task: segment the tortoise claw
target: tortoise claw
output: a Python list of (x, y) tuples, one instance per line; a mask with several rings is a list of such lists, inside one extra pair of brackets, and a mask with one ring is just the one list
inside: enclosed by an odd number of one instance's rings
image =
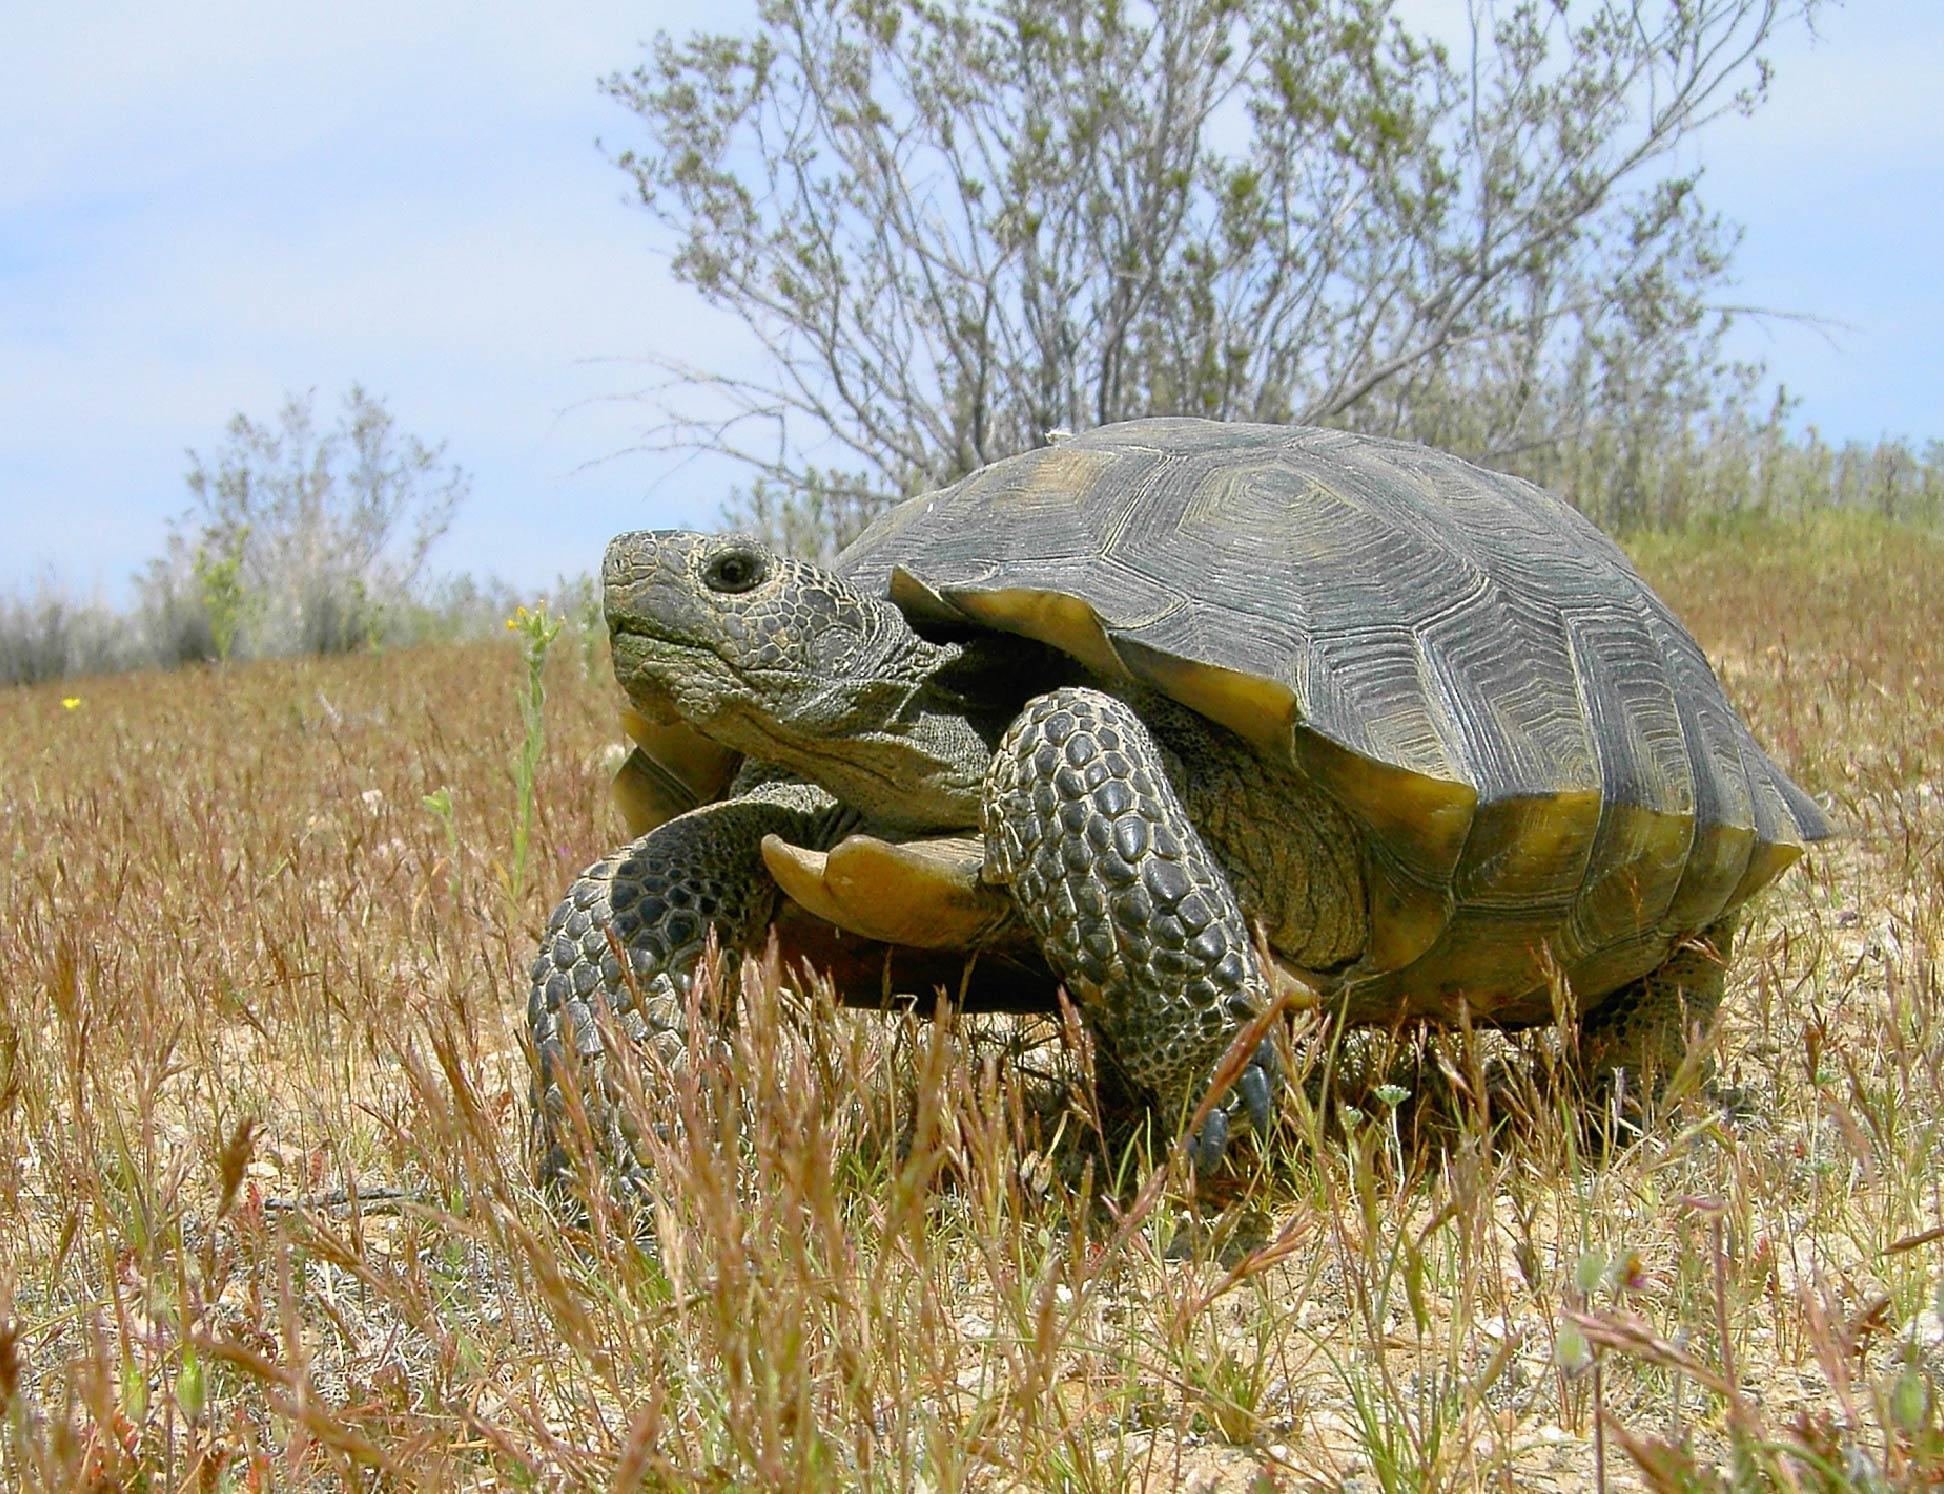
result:
[(1237, 1083), (1251, 1127), (1258, 1137), (1267, 1135), (1273, 1123), (1274, 1113), (1270, 1072), (1258, 1062), (1253, 1062), (1243, 1072)]
[(1265, 1035), (1235, 1084), (1251, 1128), (1259, 1138), (1267, 1136), (1274, 1126), (1277, 1100), (1283, 1087), (1284, 1077), (1281, 1063), (1273, 1039)]
[(1230, 1132), (1230, 1119), (1226, 1109), (1218, 1107), (1211, 1110), (1197, 1134), (1192, 1139), (1189, 1146), (1190, 1161), (1197, 1173), (1207, 1172), (1218, 1166), (1226, 1153)]
[(1198, 1133), (1190, 1140), (1190, 1158), (1197, 1172), (1207, 1172), (1221, 1163), (1238, 1119), (1259, 1137), (1267, 1136), (1275, 1123), (1275, 1101), (1283, 1083), (1282, 1069), (1272, 1041), (1265, 1037), (1234, 1085), (1234, 1095), (1240, 1098), (1239, 1108), (1232, 1097), (1211, 1110)]

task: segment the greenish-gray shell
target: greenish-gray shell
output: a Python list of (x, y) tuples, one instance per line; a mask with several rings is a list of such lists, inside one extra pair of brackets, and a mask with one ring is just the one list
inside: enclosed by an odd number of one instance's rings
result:
[(1758, 747), (1723, 694), (1698, 645), (1612, 542), (1570, 507), (1530, 484), (1419, 446), (1324, 430), (1169, 419), (1104, 427), (998, 463), (888, 513), (843, 553), (837, 569), (915, 617), (1004, 630), (1062, 648), (1098, 674), (1157, 686), (1336, 795), (1368, 833), (1372, 947), (1345, 980), (1359, 1009), (1447, 1015), (1460, 995), (1478, 1017), (1530, 1021), (1552, 970), (1589, 997), (1647, 972), (1677, 940), (1706, 928), (1777, 875), (1828, 828), (1820, 810)]

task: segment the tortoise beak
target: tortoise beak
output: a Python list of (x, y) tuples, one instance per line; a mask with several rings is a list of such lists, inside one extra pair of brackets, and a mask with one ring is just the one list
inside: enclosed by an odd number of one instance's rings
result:
[(677, 719), (673, 701), (649, 659), (655, 647), (651, 639), (662, 631), (654, 625), (656, 592), (664, 592), (680, 570), (679, 531), (637, 531), (617, 536), (606, 549), (602, 570), (603, 599), (616, 673), (636, 710), (649, 720), (666, 723)]

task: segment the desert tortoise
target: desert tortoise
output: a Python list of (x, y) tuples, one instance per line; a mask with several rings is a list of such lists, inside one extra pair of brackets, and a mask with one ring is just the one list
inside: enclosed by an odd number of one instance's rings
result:
[[(606, 614), (638, 744), (617, 784), (637, 839), (583, 873), (554, 915), (533, 968), (529, 1008), (543, 1174), (565, 1169), (564, 1117), (586, 1115), (602, 1157), (622, 1181), (638, 1176), (630, 1130), (614, 1099), (612, 1033), (680, 1059), (688, 975), (711, 928), (730, 953), (760, 943), (781, 911), (875, 1000), (885, 982), (859, 950), (898, 950), (905, 989), (941, 976), (938, 954), (1026, 946), (986, 967), (1040, 1006), (1062, 982), (1122, 1074), (1183, 1116), (1271, 987), (1259, 949), (1352, 1020), (1456, 1016), (1507, 1027), (1551, 1020), (1561, 975), (1579, 1003), (1587, 1062), (1597, 1074), (1670, 1067), (1717, 1003), (1736, 909), (1828, 830), (1823, 814), (1754, 743), (1688, 632), (1592, 523), (1532, 485), (1418, 446), (1327, 430), (1162, 418), (1096, 429), (1002, 461), (887, 513), (825, 570), (740, 537), (652, 531), (617, 537), (604, 562)], [(1200, 1163), (1219, 1157), (1233, 1120), (1265, 1120), (1276, 1075), (1265, 1048), (1192, 1140)]]

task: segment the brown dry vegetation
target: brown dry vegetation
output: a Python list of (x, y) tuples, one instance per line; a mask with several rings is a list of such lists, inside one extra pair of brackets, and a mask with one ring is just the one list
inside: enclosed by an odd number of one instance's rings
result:
[[(677, 1083), (659, 1101), (690, 1116), (689, 1140), (664, 1148), (655, 1249), (640, 1250), (602, 1213), (583, 1231), (557, 1223), (524, 1174), (523, 967), (553, 896), (619, 832), (603, 793), (611, 698), (598, 652), (556, 646), (529, 890), (508, 896), (519, 658), (490, 646), (81, 682), (0, 697), (0, 1480), (13, 1483), (960, 1487), (1579, 1487), (1707, 1484), (1909, 1487), (1944, 1478), (1944, 989), (1940, 842), (1944, 840), (1944, 544), (1922, 531), (1833, 518), (1649, 540), (1640, 563), (1693, 626), (1759, 735), (1847, 829), (1758, 906), (1715, 1043), (1717, 1066), (1649, 1135), (1602, 1161), (1586, 1153), (1547, 1040), (1408, 1034), (1303, 1049), (1311, 1066), (1272, 1142), (1195, 1196), (1087, 1127), (1083, 1059), (1048, 1030), (897, 1022), (788, 993), (757, 973), (715, 1099)], [(448, 786), (455, 835), (422, 801)]]

